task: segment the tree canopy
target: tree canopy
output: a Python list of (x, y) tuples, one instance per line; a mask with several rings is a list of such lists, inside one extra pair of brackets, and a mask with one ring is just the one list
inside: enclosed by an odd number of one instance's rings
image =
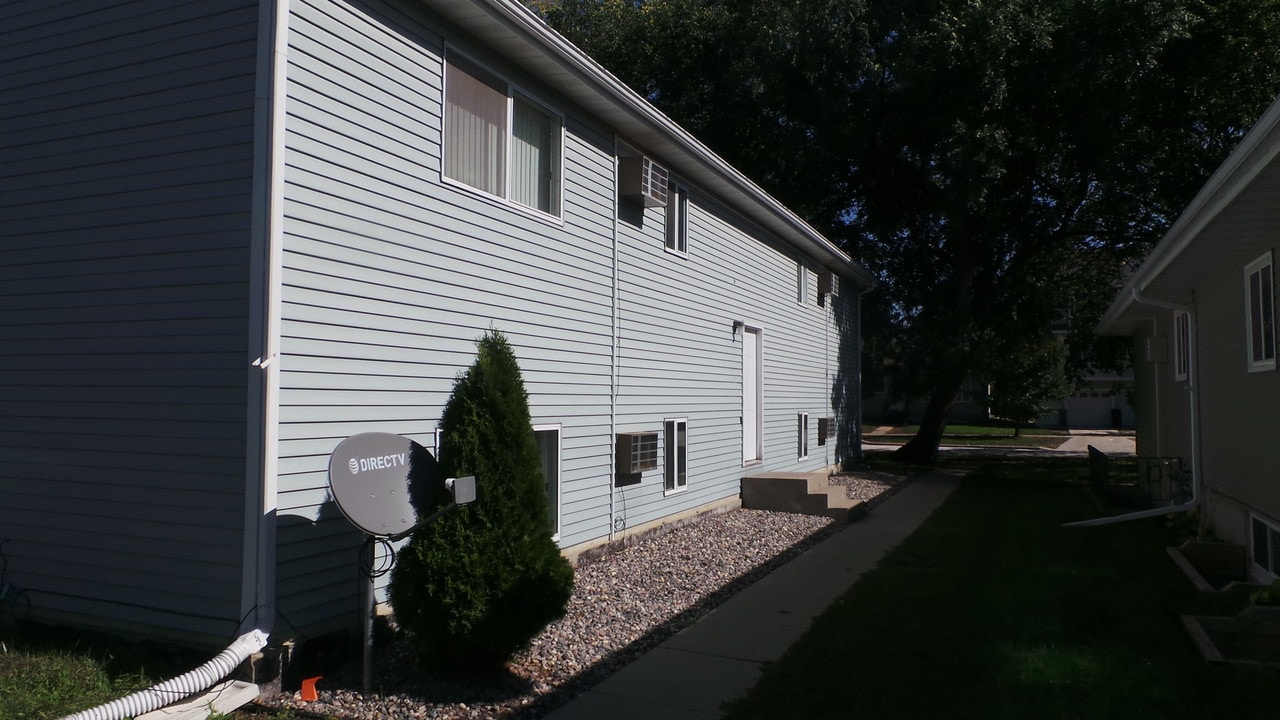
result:
[(1280, 0), (577, 0), (536, 3), (552, 25), (870, 268), (882, 283), (865, 311), (868, 376), (887, 366), (899, 392), (930, 399), (918, 436), (901, 451), (918, 459), (933, 459), (950, 409), (965, 378), (998, 373), (1011, 341), (1032, 348), (1046, 339), (1055, 318), (1071, 317), (1073, 360), (1089, 357), (1090, 333), (1127, 267), (1144, 255), (1280, 89)]

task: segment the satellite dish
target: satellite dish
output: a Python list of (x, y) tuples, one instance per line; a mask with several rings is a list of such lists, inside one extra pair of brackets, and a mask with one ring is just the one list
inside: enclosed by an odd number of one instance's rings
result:
[(329, 486), (335, 503), (350, 522), (365, 532), (374, 536), (392, 537), (408, 534), (418, 522), (416, 508), (428, 508), (440, 484), (437, 461), (427, 449), (412, 440), (391, 433), (365, 433), (350, 437), (340, 443), (331, 455), (329, 466)]

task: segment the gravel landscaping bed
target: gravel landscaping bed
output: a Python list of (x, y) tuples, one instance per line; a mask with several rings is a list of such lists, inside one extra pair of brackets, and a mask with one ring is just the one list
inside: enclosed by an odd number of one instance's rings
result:
[[(705, 518), (581, 563), (575, 569), (575, 588), (565, 617), (551, 625), (497, 677), (463, 681), (436, 676), (418, 668), (405, 643), (392, 641), (376, 648), (375, 685), (380, 692), (359, 693), (359, 658), (352, 658), (356, 680), (349, 687), (319, 685), (319, 700), (302, 704), (295, 693), (266, 699), (264, 705), (354, 720), (501, 718), (530, 720), (544, 716), (688, 625), (730, 596), (839, 529), (840, 524), (823, 517), (749, 510), (738, 510)], [(886, 473), (861, 472), (832, 477), (832, 482), (847, 485), (849, 495), (875, 506), (905, 484), (902, 477)]]

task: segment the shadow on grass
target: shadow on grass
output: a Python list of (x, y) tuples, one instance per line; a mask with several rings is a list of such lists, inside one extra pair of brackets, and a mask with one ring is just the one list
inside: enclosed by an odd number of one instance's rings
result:
[(1173, 537), (1163, 518), (1092, 528), (1065, 528), (1062, 523), (1102, 515), (1084, 490), (1085, 464), (1074, 458), (1037, 458), (984, 463), (926, 523), (814, 622), (809, 631), (779, 661), (766, 668), (758, 685), (730, 707), (730, 719), (793, 717), (820, 718), (1126, 718), (1275, 717), (1280, 678), (1275, 672), (1205, 666), (1184, 633), (1177, 617), (1194, 599), (1194, 593), (1163, 552)]

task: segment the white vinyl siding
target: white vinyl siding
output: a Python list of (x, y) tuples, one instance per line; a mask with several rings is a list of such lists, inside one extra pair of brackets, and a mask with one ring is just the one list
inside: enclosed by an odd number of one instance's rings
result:
[(1245, 268), (1247, 347), (1248, 369), (1252, 371), (1270, 370), (1275, 368), (1275, 326), (1273, 280), (1271, 256), (1268, 252)]
[(563, 119), (471, 61), (450, 50), (446, 59), (443, 148), (445, 177), (484, 192), (554, 216), (560, 216), (563, 132)]
[[(291, 5), (283, 257), (279, 473), (279, 606), (298, 627), (344, 623), (354, 580), (351, 525), (329, 511), (324, 460), (341, 439), (365, 431), (397, 433), (429, 446), (456, 375), (475, 360), (475, 341), (492, 326), (508, 336), (521, 367), (534, 425), (560, 424), (559, 542), (566, 547), (609, 535), (609, 487), (597, 480), (610, 474), (611, 249), (615, 178), (611, 136), (575, 118), (565, 118), (561, 161), (571, 181), (553, 193), (565, 210), (559, 222), (530, 222), (530, 216), (547, 217), (514, 202), (499, 201), (455, 180), (437, 181), (444, 173), (446, 38), (436, 34), (437, 23), (412, 5), (375, 5), (376, 14), (330, 0), (299, 0)], [(497, 76), (516, 78), (513, 69), (475, 51), (468, 54)], [(546, 96), (529, 78), (522, 78), (530, 92)]]
[(0, 249), (0, 418), (0, 537), (4, 585), (27, 589), (30, 620), (130, 628), (129, 635), (224, 645), (240, 621), (245, 504), (249, 264), (258, 2), (222, 3), (0, 3), (0, 65), (5, 76), (0, 112)]

